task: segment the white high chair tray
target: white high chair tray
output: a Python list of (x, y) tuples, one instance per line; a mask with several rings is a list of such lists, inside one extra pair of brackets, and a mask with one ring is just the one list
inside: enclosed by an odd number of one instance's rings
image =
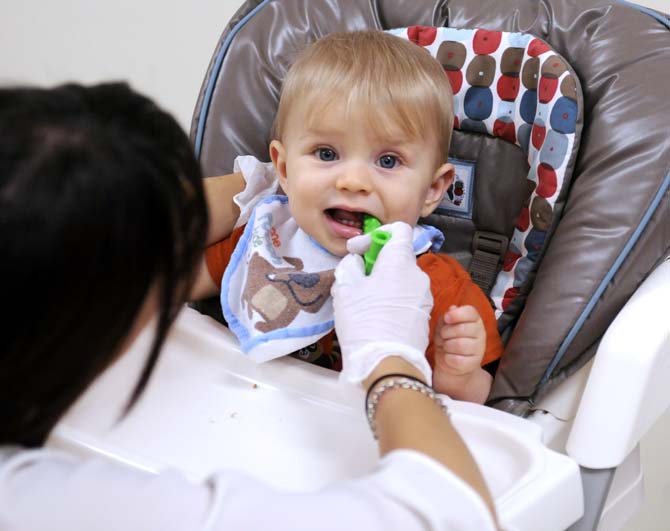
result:
[[(116, 422), (142, 367), (152, 337), (146, 329), (127, 354), (101, 376), (53, 432), (49, 445), (84, 455), (102, 456), (150, 471), (174, 466), (197, 480), (222, 467), (243, 470), (284, 490), (313, 490), (335, 480), (363, 475), (375, 466), (378, 453), (363, 414), (363, 392), (357, 388), (342, 390), (335, 373), (288, 357), (258, 365), (241, 356), (235, 337), (223, 326), (186, 307), (176, 322), (146, 391), (131, 413), (120, 422)], [(582, 489), (578, 466), (569, 458), (546, 448), (541, 442), (541, 429), (533, 423), (490, 408), (448, 400), (454, 423), (474, 455), (494, 496), (501, 523), (505, 529), (553, 531), (565, 529), (583, 514)]]

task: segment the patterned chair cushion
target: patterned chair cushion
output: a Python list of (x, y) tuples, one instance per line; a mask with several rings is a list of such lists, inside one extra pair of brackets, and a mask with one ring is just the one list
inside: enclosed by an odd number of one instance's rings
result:
[(388, 31), (424, 47), (442, 64), (449, 79), (454, 93), (455, 128), (465, 132), (490, 135), (518, 145), (527, 156), (529, 167), (527, 190), (532, 190), (519, 215), (500, 271), (490, 294), (498, 317), (509, 307), (529, 278), (529, 272), (537, 267), (546, 243), (557, 222), (556, 200), (569, 185), (575, 153), (579, 143), (576, 137), (576, 124), (581, 118), (579, 81), (569, 64), (545, 42), (529, 34), (496, 31), (414, 26)]

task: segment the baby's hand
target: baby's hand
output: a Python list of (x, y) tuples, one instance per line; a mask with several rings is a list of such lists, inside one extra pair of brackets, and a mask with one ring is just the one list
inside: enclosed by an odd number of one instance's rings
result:
[(485, 352), (486, 342), (486, 333), (483, 322), (477, 310), (472, 306), (451, 306), (443, 318), (443, 322), (438, 325), (434, 338), (436, 355), (435, 363), (437, 368), (449, 374), (456, 376), (468, 374), (479, 367)]
[(435, 347), (435, 367), (433, 377), (433, 386), (437, 392), (447, 394), (453, 398), (481, 402), (485, 400), (490, 388), (491, 379), (487, 372), (481, 368), (481, 362), (485, 353), (486, 345), (486, 331), (482, 320), (477, 310), (472, 306), (451, 306), (443, 318), (443, 322), (438, 325), (433, 339)]

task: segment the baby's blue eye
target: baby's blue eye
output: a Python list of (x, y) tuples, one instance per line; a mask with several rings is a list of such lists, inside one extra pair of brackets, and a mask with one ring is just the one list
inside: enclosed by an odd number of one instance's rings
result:
[(392, 155), (385, 155), (379, 158), (379, 164), (382, 168), (387, 169), (391, 169), (393, 168), (397, 165), (398, 161), (397, 157)]
[(320, 160), (328, 162), (336, 160), (337, 156), (334, 150), (327, 148), (318, 148), (316, 151), (318, 156)]

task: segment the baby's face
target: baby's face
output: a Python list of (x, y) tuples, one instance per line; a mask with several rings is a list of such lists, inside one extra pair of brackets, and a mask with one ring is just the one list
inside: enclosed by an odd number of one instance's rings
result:
[(300, 227), (331, 253), (341, 256), (346, 254), (346, 240), (362, 233), (362, 218), (364, 213), (372, 214), (384, 224), (400, 220), (414, 226), (420, 216), (428, 215), (440, 201), (452, 179), (453, 167), (448, 164), (437, 167), (439, 144), (434, 134), (426, 134), (423, 138), (413, 139), (389, 121), (388, 130), (382, 137), (374, 133), (367, 114), (351, 112), (347, 117), (340, 105), (332, 104), (319, 118), (315, 126), (307, 128), (308, 117), (298, 104), (290, 116), (283, 137), (283, 142), (273, 141), (270, 151), (278, 171), (281, 186), (289, 198), (289, 209)]

